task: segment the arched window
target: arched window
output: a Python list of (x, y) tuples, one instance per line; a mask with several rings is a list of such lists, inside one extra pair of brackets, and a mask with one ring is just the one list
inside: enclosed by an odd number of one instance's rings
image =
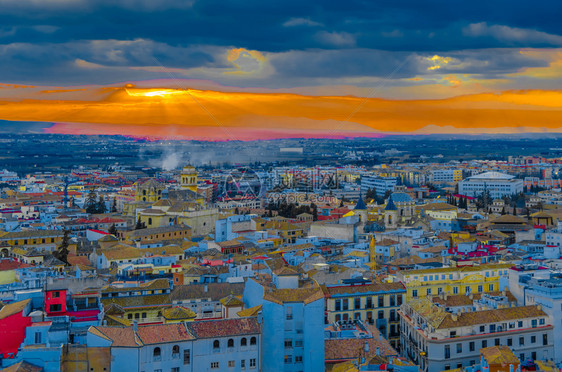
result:
[(247, 340), (245, 337), (241, 339), (241, 346), (247, 346)]
[(155, 361), (159, 361), (161, 357), (161, 349), (159, 347), (155, 347), (153, 351), (153, 358)]
[(172, 358), (177, 358), (179, 357), (180, 349), (178, 345), (174, 345), (172, 351)]
[(143, 195), (146, 195), (146, 190), (143, 190)]
[(220, 349), (220, 344), (219, 340), (215, 340), (213, 343), (213, 349)]
[(229, 339), (227, 345), (229, 348), (235, 347), (234, 346), (234, 341), (233, 339)]
[(250, 345), (256, 345), (257, 341), (256, 337), (252, 337), (250, 340)]
[(152, 218), (148, 218), (148, 224), (151, 225), (152, 225)]

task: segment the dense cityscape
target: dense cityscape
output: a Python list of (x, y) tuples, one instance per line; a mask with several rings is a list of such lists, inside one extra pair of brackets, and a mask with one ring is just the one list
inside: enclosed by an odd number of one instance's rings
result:
[[(0, 253), (0, 349), (2, 367), (47, 371), (110, 370), (169, 371), (238, 370), (289, 371), (349, 371), (392, 370), (432, 372), (503, 367), (524, 370), (556, 371), (562, 360), (561, 312), (562, 308), (562, 275), (560, 271), (562, 224), (561, 166), (556, 138), (542, 140), (543, 154), (520, 155), (537, 147), (529, 138), (479, 139), (470, 146), (455, 138), (366, 140), (288, 140), (248, 144), (246, 151), (260, 157), (259, 147), (274, 148), (279, 160), (230, 159), (224, 155), (242, 143), (176, 143), (171, 147), (162, 142), (110, 137), (61, 137), (22, 135), (6, 140), (5, 163), (17, 164), (18, 173), (8, 167), (0, 172)], [(50, 161), (20, 151), (35, 151), (24, 143), (55, 141), (70, 143)], [(73, 148), (82, 147), (83, 165), (70, 167)], [(466, 151), (436, 153), (443, 143), (455, 143)], [(499, 144), (494, 158), (479, 156), (492, 143)]]
[(393, 0), (0, 0), (0, 372), (562, 372), (562, 1), (558, 0)]

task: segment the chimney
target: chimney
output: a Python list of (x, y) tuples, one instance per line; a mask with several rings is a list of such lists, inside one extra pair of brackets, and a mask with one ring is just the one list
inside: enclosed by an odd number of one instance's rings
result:
[(138, 330), (138, 322), (139, 321), (135, 320), (134, 319), (132, 327), (133, 331), (133, 332), (137, 332)]

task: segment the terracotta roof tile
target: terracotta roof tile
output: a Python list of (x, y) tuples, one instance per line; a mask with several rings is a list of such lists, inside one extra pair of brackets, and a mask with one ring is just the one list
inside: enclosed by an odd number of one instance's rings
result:
[(200, 338), (208, 338), (247, 335), (258, 334), (262, 331), (256, 317), (250, 317), (248, 318), (244, 318), (224, 319), (218, 320), (200, 321), (185, 323), (188, 328), (195, 337)]

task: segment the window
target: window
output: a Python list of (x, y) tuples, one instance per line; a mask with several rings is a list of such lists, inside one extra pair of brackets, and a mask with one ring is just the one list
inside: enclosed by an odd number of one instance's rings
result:
[(545, 332), (545, 334), (543, 334), (543, 345), (548, 345), (548, 336)]
[(180, 350), (178, 345), (174, 345), (172, 351), (172, 358), (179, 358), (179, 356)]
[(250, 368), (256, 368), (256, 359), (254, 358), (255, 359), (250, 359)]
[(500, 340), (501, 339), (497, 338), (495, 340), (495, 346), (500, 346)]
[(446, 364), (444, 368), (444, 370), (450, 370), (450, 365), (448, 364)]
[(412, 292), (412, 296), (415, 298), (418, 297), (418, 292), (417, 290), (413, 290)]
[(295, 363), (302, 363), (303, 361), (303, 357), (301, 356), (295, 356)]
[(359, 312), (355, 312), (354, 315), (354, 319), (356, 320), (360, 320), (361, 318), (361, 313)]
[(485, 332), (485, 326), (480, 326), (480, 332), (483, 333)]
[(395, 321), (397, 320), (396, 313), (396, 312), (393, 308), (390, 312), (390, 321)]
[(545, 324), (545, 320), (546, 319), (543, 318), (539, 319), (539, 323), (540, 325), (544, 325)]
[(373, 307), (372, 304), (373, 306), (372, 301), (372, 297), (367, 297), (366, 302), (366, 308), (369, 309)]
[(490, 326), (489, 324), (489, 329), (490, 333), (494, 333), (496, 330), (496, 326), (495, 324), (491, 324)]
[(489, 284), (489, 291), (494, 291), (494, 284)]
[(396, 299), (394, 295), (391, 295), (390, 298), (390, 306), (396, 306)]
[(186, 350), (184, 350), (184, 365), (190, 364), (190, 350), (188, 349)]
[(229, 368), (235, 367), (235, 361), (231, 360), (233, 361), (228, 361), (228, 367), (231, 367)]
[(284, 342), (284, 345), (286, 349), (294, 347), (293, 346), (292, 340), (287, 340), (287, 338)]
[(250, 340), (250, 345), (256, 345), (257, 341), (256, 337), (252, 337)]
[(383, 319), (384, 317), (384, 312), (383, 310), (379, 310), (378, 313), (378, 319)]
[(522, 328), (523, 326), (523, 321), (518, 321), (518, 328)]
[(526, 360), (525, 359), (525, 355), (526, 354), (522, 353), (519, 355), (519, 359), (522, 361)]
[(536, 360), (536, 352), (532, 352), (531, 360), (532, 358), (532, 360)]
[(524, 341), (524, 337), (520, 337), (519, 340), (519, 345), (524, 345), (525, 344)]
[(532, 328), (538, 327), (537, 326), (537, 321), (538, 320), (534, 319), (532, 321)]
[(482, 340), (482, 348), (486, 348), (487, 346), (487, 340)]
[(445, 359), (450, 359), (450, 345), (445, 345), (444, 348), (444, 355)]
[(218, 369), (219, 367), (219, 362), (211, 362), (211, 369)]
[(482, 285), (478, 285), (478, 291), (480, 294), (483, 290), (483, 286)]
[(507, 346), (512, 346), (513, 342), (512, 343), (512, 338), (508, 338), (507, 341)]
[(285, 355), (284, 358), (285, 364), (292, 364), (292, 355)]
[(160, 361), (161, 359), (161, 349), (159, 347), (155, 347), (153, 351), (153, 360), (156, 361)]
[(178, 367), (173, 367), (172, 369), (171, 367), (171, 372), (180, 372), (180, 368)]
[(41, 333), (39, 332), (35, 332), (35, 344), (41, 344)]
[(60, 292), (58, 291), (56, 291), (52, 293), (52, 298), (59, 298), (60, 296)]
[(384, 296), (378, 296), (378, 307), (384, 307)]
[(233, 339), (229, 339), (227, 343), (227, 347), (229, 348), (233, 348), (234, 346), (234, 341)]
[(241, 360), (240, 363), (241, 369), (245, 369), (246, 365), (246, 361), (245, 360)]
[(361, 307), (361, 299), (359, 298), (355, 298), (354, 301), (354, 309), (360, 309)]
[(431, 288), (427, 288), (426, 290), (426, 294), (429, 295), (433, 294), (432, 293), (432, 289)]
[(536, 336), (532, 335), (534, 336), (531, 336), (530, 342), (532, 343), (536, 343)]
[(457, 287), (453, 287), (453, 292), (454, 294), (458, 294), (459, 292), (459, 288)]
[(348, 299), (344, 299), (343, 302), (343, 310), (345, 311), (349, 309)]
[(335, 311), (340, 311), (341, 309), (341, 300), (337, 299), (339, 300), (335, 300)]
[(292, 308), (293, 307), (287, 307), (286, 312), (286, 318), (287, 320), (291, 320), (293, 319)]
[(247, 346), (247, 340), (244, 336), (241, 340), (241, 342), (240, 342), (243, 347)]
[(216, 351), (220, 349), (220, 342), (219, 340), (215, 340), (213, 343), (213, 349)]
[(456, 345), (457, 353), (462, 353), (462, 343), (457, 343)]
[(57, 312), (62, 310), (62, 308), (61, 304), (51, 304), (49, 308), (50, 312)]
[(402, 304), (403, 298), (402, 300), (402, 295), (400, 294), (398, 295), (397, 296), (397, 306), (401, 306)]
[(476, 342), (473, 341), (469, 342), (469, 351), (475, 351), (475, 343)]
[(303, 340), (295, 340), (295, 347), (303, 347)]

